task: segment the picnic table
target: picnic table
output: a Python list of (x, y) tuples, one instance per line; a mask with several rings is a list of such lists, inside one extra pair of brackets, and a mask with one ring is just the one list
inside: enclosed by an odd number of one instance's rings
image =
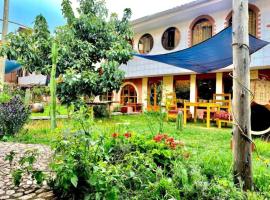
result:
[(207, 128), (210, 128), (210, 120), (211, 108), (217, 108), (217, 110), (220, 110), (220, 104), (216, 103), (212, 103), (196, 102), (184, 102), (184, 125), (188, 124), (187, 123), (187, 107), (189, 107), (193, 106), (194, 108), (194, 122), (196, 122), (197, 116), (196, 118), (197, 114), (197, 111), (196, 111), (198, 107), (202, 107), (206, 108), (207, 112), (205, 113), (207, 113), (206, 124)]

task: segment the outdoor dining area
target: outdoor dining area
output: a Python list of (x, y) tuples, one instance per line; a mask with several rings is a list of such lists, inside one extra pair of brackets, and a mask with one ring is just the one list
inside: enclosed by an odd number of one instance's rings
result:
[[(179, 112), (183, 112), (183, 117), (184, 125), (186, 125), (188, 121), (192, 121), (197, 122), (198, 119), (201, 119), (201, 121), (206, 122), (206, 127), (210, 129), (211, 121), (215, 121), (218, 128), (222, 128), (222, 124), (228, 125), (226, 124), (232, 123), (231, 108), (232, 103), (231, 102), (231, 94), (213, 94), (213, 99), (208, 101), (204, 100), (205, 101), (199, 100), (195, 102), (191, 102), (187, 100), (182, 101), (182, 100), (176, 98), (175, 94), (167, 94), (167, 103), (166, 109), (167, 107), (168, 118), (175, 118)], [(177, 102), (183, 102), (183, 108), (177, 108)]]

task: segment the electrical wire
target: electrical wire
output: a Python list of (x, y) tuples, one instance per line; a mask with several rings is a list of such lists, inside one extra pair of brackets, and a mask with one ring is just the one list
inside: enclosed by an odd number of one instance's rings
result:
[[(27, 27), (27, 26), (20, 23), (8, 20), (9, 23), (14, 24), (18, 26), (20, 26), (24, 28), (30, 29), (30, 27)], [(0, 17), (0, 21), (3, 21), (2, 17), (1, 19)]]

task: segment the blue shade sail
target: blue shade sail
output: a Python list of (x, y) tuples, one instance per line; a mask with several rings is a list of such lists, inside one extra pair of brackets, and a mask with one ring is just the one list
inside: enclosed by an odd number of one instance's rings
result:
[[(135, 54), (135, 56), (141, 57), (147, 59), (159, 62), (194, 71), (200, 73), (206, 73), (215, 70), (221, 69), (227, 67), (233, 63), (232, 52), (232, 27), (228, 27), (214, 36), (207, 40), (192, 47), (182, 50), (170, 53), (165, 54), (153, 55), (149, 55)], [(270, 43), (259, 39), (251, 35), (249, 36), (250, 48), (250, 54), (252, 54)]]
[(12, 72), (21, 68), (21, 65), (15, 61), (11, 60), (6, 60), (5, 63), (5, 74), (11, 73)]

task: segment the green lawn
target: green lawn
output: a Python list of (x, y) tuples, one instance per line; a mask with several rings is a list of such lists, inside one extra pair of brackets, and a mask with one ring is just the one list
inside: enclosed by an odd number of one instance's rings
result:
[[(164, 133), (184, 142), (186, 150), (191, 154), (190, 159), (202, 167), (206, 174), (222, 177), (228, 177), (228, 175), (232, 174), (232, 151), (230, 147), (230, 143), (232, 135), (232, 129), (228, 128), (218, 129), (214, 127), (209, 129), (205, 128), (205, 124), (199, 123), (195, 124), (190, 122), (181, 132), (176, 130), (174, 122), (164, 122)], [(114, 116), (110, 119), (95, 119), (94, 131), (99, 134), (111, 134), (115, 132), (122, 133), (129, 131), (138, 134), (143, 134), (151, 138), (158, 133), (159, 124), (154, 118), (150, 118), (143, 115), (136, 116)], [(25, 127), (23, 131), (12, 138), (9, 138), (10, 141), (28, 143), (52, 144), (57, 138), (63, 134), (63, 127), (66, 127), (73, 123), (71, 120), (58, 120), (58, 129), (54, 132), (49, 131), (50, 123), (49, 121), (30, 121)], [(270, 183), (270, 171), (269, 167), (270, 161), (270, 144), (267, 142), (260, 139), (255, 139), (258, 154), (261, 156), (257, 157), (257, 153), (253, 152), (253, 159), (254, 181), (263, 191), (268, 191)]]
[[(32, 113), (31, 115), (32, 117), (36, 117), (43, 116), (41, 117), (46, 116), (50, 116), (50, 109), (49, 105), (45, 105), (44, 108), (44, 112), (42, 113)], [(57, 105), (57, 115), (67, 115), (68, 113), (68, 111), (66, 107), (65, 106)]]
[[(164, 132), (184, 142), (187, 148), (192, 149), (193, 154), (203, 154), (210, 151), (219, 154), (223, 154), (230, 155), (231, 153), (230, 145), (232, 129), (229, 128), (216, 129), (213, 124), (213, 127), (209, 129), (205, 128), (205, 124), (201, 123), (193, 124), (195, 123), (190, 123), (181, 131), (176, 130), (174, 122), (164, 122)], [(110, 119), (96, 119), (95, 128), (96, 131), (103, 132), (110, 134), (114, 132), (121, 132), (130, 131), (139, 134), (149, 135), (151, 137), (158, 133), (158, 122), (143, 115), (138, 115), (136, 116), (114, 116)], [(10, 140), (28, 143), (36, 143), (49, 144), (61, 134), (60, 129), (71, 123), (69, 119), (58, 120), (58, 124), (59, 130), (53, 133), (50, 130), (50, 121), (31, 121), (26, 125), (24, 130), (13, 138)], [(270, 144), (259, 139), (255, 140), (259, 152), (264, 156), (270, 158)]]

